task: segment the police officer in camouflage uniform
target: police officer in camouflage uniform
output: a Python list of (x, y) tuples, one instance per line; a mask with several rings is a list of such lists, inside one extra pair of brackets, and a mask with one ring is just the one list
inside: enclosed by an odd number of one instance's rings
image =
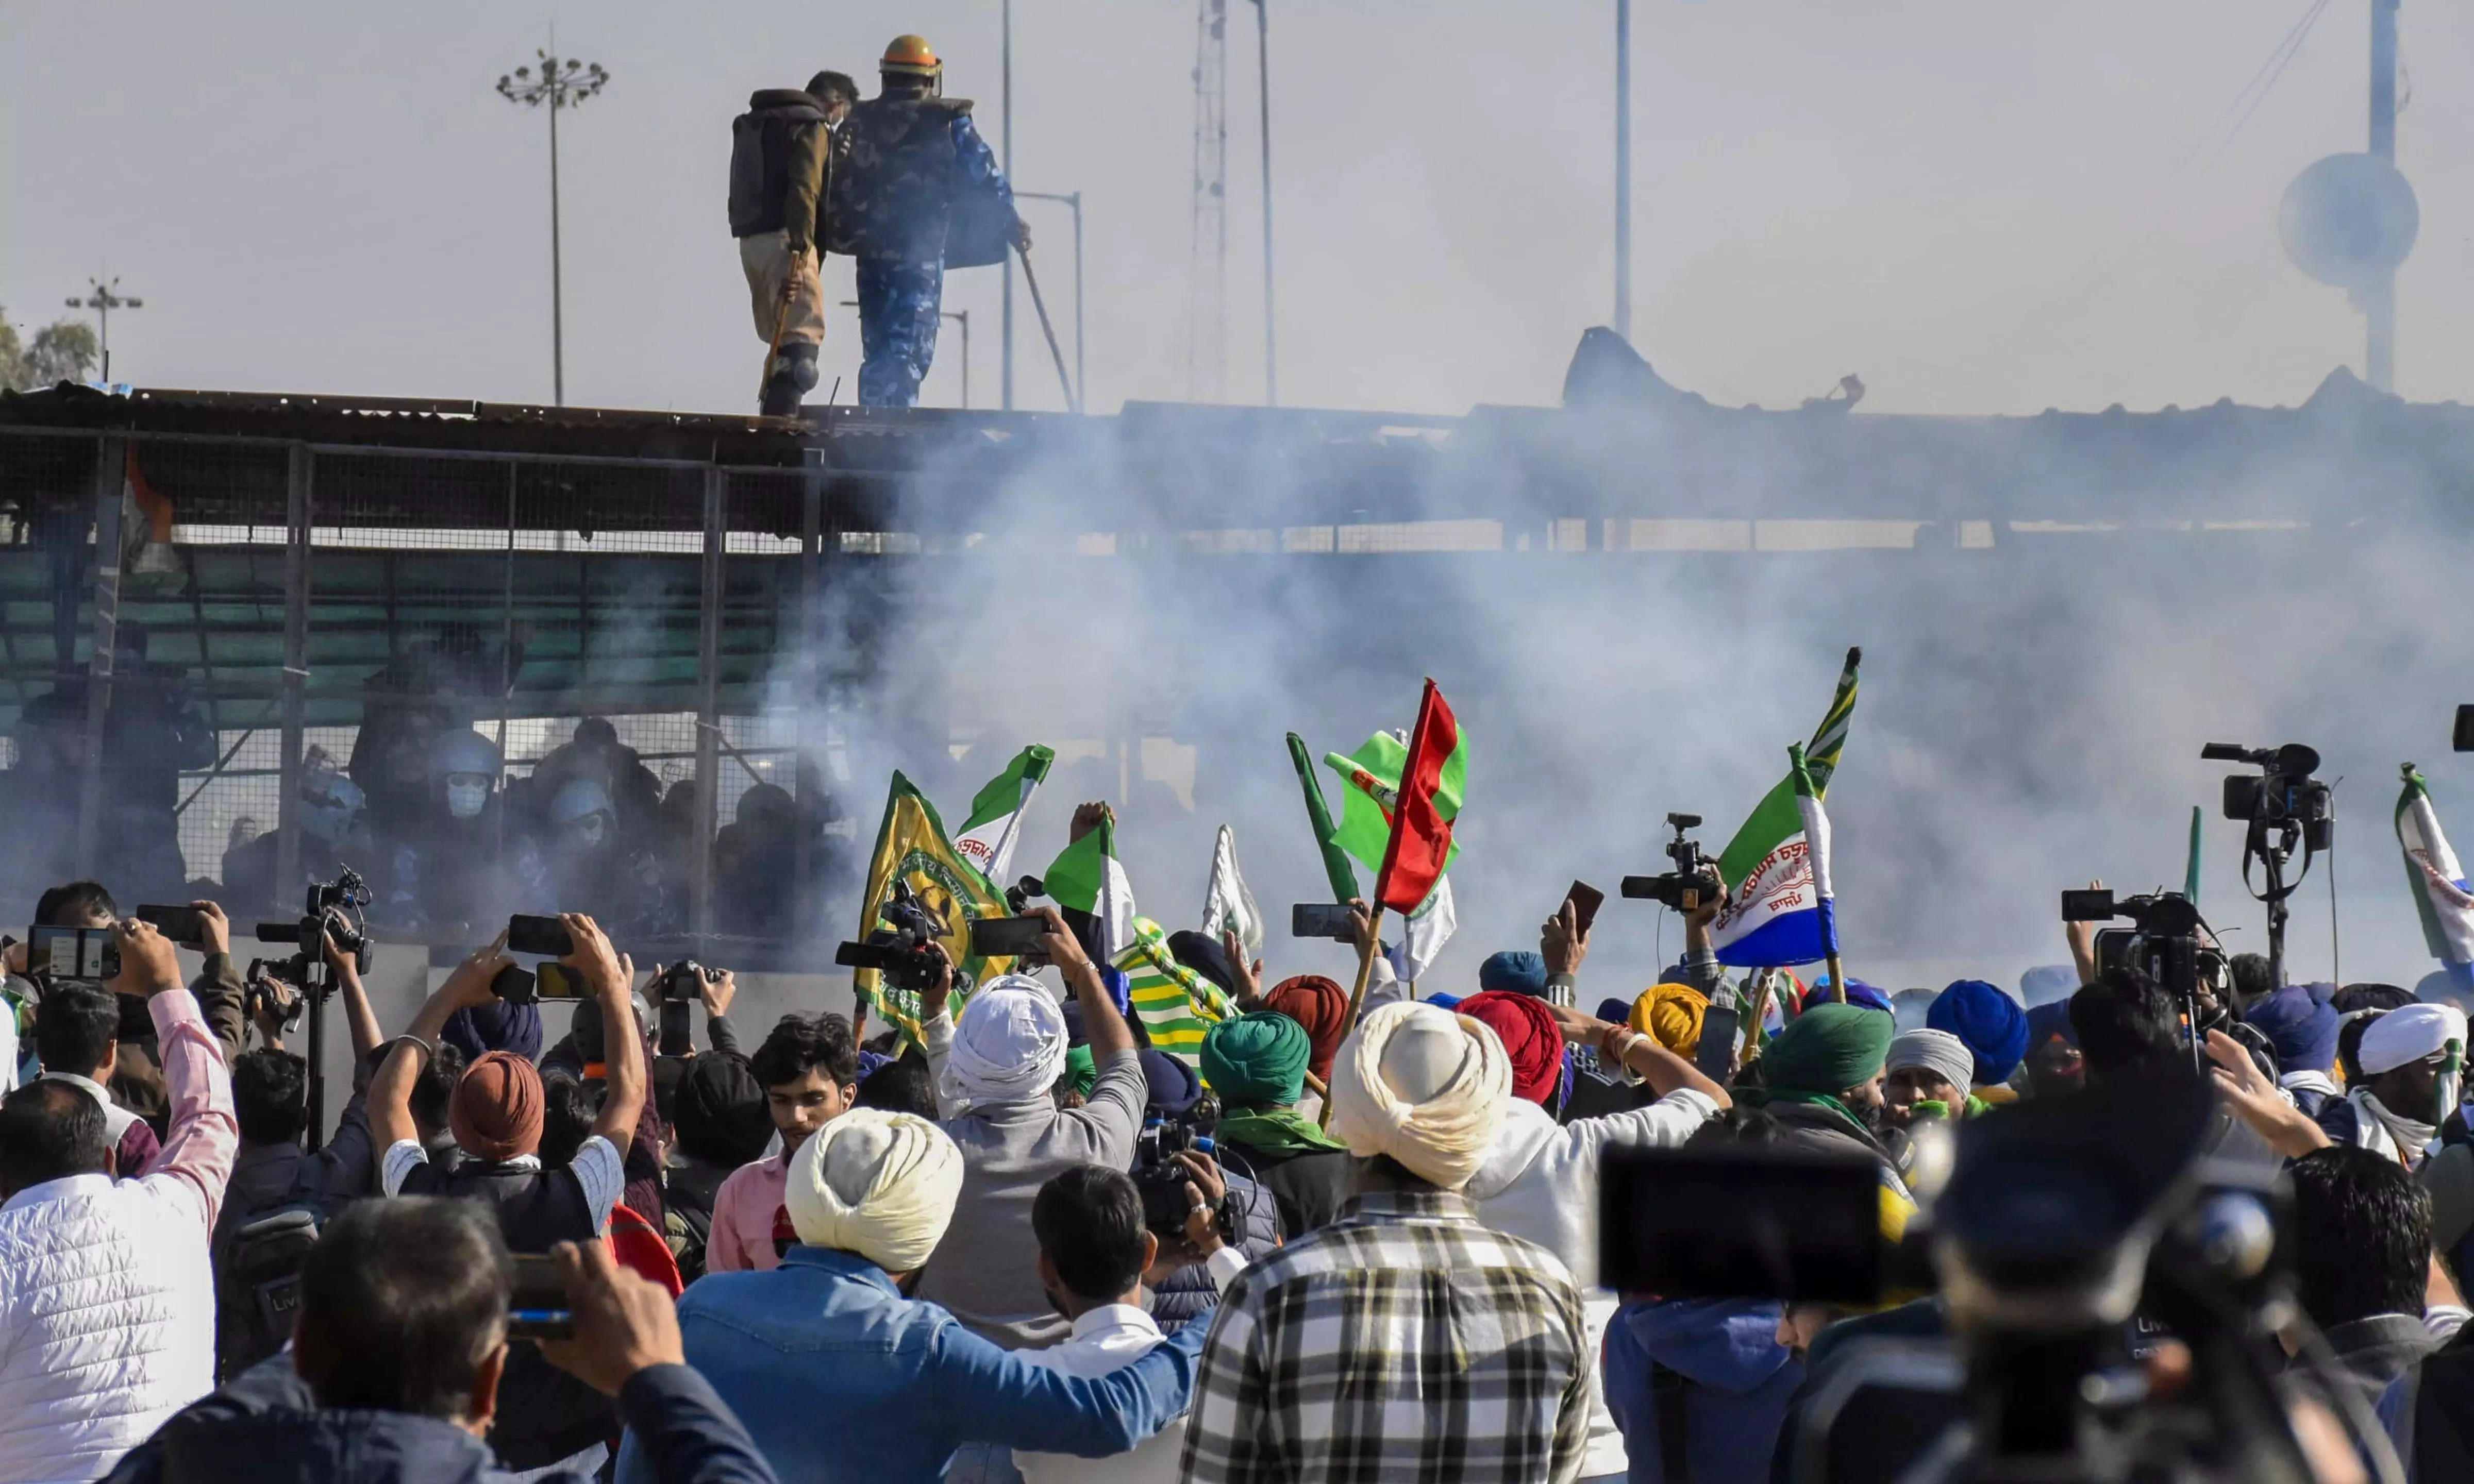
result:
[(880, 63), (881, 95), (856, 106), (836, 134), (829, 214), (832, 250), (855, 256), (863, 354), (857, 399), (867, 406), (912, 406), (933, 358), (939, 322), (944, 269), (1002, 263), (1009, 247), (1029, 248), (1029, 231), (1014, 211), (1011, 188), (969, 117), (970, 102), (941, 97), (941, 63), (922, 37), (904, 35), (889, 44)]

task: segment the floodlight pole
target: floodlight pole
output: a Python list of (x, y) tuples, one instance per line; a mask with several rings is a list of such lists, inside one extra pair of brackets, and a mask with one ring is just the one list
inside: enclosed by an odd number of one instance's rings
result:
[(1632, 337), (1631, 223), (1631, 0), (1616, 0), (1616, 60), (1614, 169), (1615, 173), (1614, 272), (1615, 278), (1613, 328), (1629, 343)]
[(144, 306), (142, 299), (135, 297), (123, 297), (116, 293), (117, 277), (105, 281), (89, 278), (90, 295), (83, 299), (73, 297), (66, 299), (67, 307), (92, 309), (98, 315), (100, 366), (99, 380), (108, 386), (110, 382), (109, 369), (109, 314), (114, 308), (132, 309)]
[[(2398, 0), (2372, 0), (2369, 95), (2369, 154), (2392, 164), (2395, 159), (2397, 33)], [(2365, 382), (2378, 392), (2393, 392), (2395, 317), (2393, 270), (2388, 271), (2366, 287), (2362, 297), (2366, 327)]]
[(560, 227), (557, 120), (560, 109), (573, 108), (600, 91), (610, 76), (599, 63), (558, 59), (550, 51), (539, 51), (539, 78), (532, 77), (533, 67), (521, 67), (497, 80), (497, 90), (510, 102), (536, 108), (546, 102), (549, 106), (549, 197), (553, 280), (553, 371), (554, 405), (564, 407), (563, 347), (563, 284)]
[(1277, 406), (1273, 217), (1272, 161), (1268, 65), (1268, 0), (1254, 0), (1258, 17), (1258, 82), (1264, 292), (1265, 391), (1266, 406)]
[[(1003, 264), (1003, 288), (1001, 332), (1001, 410), (1011, 411), (1014, 407), (1014, 268), (1012, 252), (1007, 251)], [(1003, 0), (1001, 11), (1001, 168), (1010, 188), (1013, 178), (1010, 151), (1011, 127), (1011, 0)]]

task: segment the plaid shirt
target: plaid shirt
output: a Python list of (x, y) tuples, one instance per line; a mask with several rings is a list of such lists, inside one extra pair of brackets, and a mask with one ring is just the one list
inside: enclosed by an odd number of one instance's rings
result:
[(1366, 1193), (1347, 1203), (1338, 1218), (1241, 1273), (1225, 1295), (1197, 1376), (1181, 1469), (1187, 1484), (1319, 1484), (1322, 1481), (1496, 1481), (1507, 1484), (1573, 1479), (1582, 1464), (1589, 1416), (1589, 1352), (1578, 1294), (1564, 1266), (1543, 1248), (1480, 1227), (1465, 1198), (1441, 1191)]

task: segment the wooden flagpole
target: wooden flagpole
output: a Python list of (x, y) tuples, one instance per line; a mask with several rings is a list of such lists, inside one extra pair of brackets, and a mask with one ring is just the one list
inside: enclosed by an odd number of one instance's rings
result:
[[(1344, 1032), (1344, 1041), (1354, 1030), (1370, 982), (1371, 967), (1379, 941), (1379, 930), (1384, 909), (1378, 902), (1370, 907), (1370, 915), (1365, 941), (1360, 949), (1360, 956)], [(1320, 1126), (1327, 1130), (1332, 1111), (1331, 1101), (1326, 1092), (1320, 1117)]]

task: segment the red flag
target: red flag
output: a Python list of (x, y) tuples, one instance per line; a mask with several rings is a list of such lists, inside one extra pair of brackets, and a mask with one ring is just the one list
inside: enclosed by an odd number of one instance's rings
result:
[(1451, 855), (1451, 826), (1460, 805), (1461, 740), (1455, 718), (1434, 682), (1428, 678), (1402, 771), (1391, 834), (1375, 887), (1378, 905), (1408, 915), (1430, 896)]

